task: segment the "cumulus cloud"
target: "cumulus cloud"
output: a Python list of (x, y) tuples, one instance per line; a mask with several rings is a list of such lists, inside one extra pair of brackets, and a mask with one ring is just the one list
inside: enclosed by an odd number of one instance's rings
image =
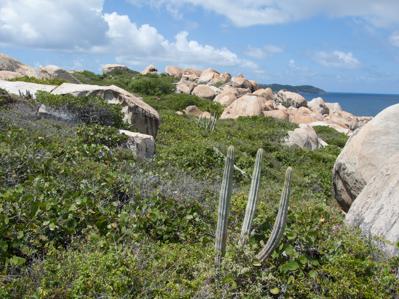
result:
[(344, 0), (327, 1), (313, 0), (211, 0), (128, 0), (132, 3), (139, 4), (148, 3), (153, 6), (166, 6), (168, 10), (177, 11), (182, 5), (192, 5), (197, 6), (224, 16), (231, 20), (236, 26), (249, 26), (263, 24), (278, 24), (301, 20), (320, 14), (332, 17), (360, 17), (377, 26), (383, 26), (399, 23), (397, 13), (399, 10), (399, 1), (393, 0), (354, 0), (350, 1)]
[(397, 47), (399, 47), (399, 30), (398, 32), (394, 32), (390, 37), (390, 40), (391, 44)]
[(148, 24), (138, 25), (127, 16), (116, 13), (103, 13), (104, 0), (0, 0), (0, 44), (46, 49), (53, 49), (115, 55), (117, 61), (140, 65), (159, 62), (208, 66), (212, 65), (219, 66), (241, 66), (247, 68), (257, 69), (257, 65), (250, 61), (241, 59), (233, 52), (226, 48), (218, 48), (189, 39), (189, 33), (184, 31), (177, 33), (173, 40), (168, 40), (154, 27)]
[(360, 66), (360, 61), (350, 52), (346, 52), (335, 50), (337, 51), (327, 52), (321, 51), (315, 54), (315, 60), (319, 63), (324, 66), (330, 67), (347, 68), (355, 68), (359, 66)]
[(79, 0), (58, 1), (46, 0), (0, 0), (0, 43), (41, 48), (73, 49), (86, 48), (94, 44), (100, 44), (105, 42), (105, 33), (107, 29), (107, 25), (103, 18), (102, 14), (103, 0), (87, 0), (83, 1)]
[(257, 59), (261, 59), (275, 54), (280, 53), (283, 51), (282, 48), (278, 47), (274, 45), (264, 45), (266, 46), (260, 48), (254, 47), (249, 47), (246, 53), (247, 56)]

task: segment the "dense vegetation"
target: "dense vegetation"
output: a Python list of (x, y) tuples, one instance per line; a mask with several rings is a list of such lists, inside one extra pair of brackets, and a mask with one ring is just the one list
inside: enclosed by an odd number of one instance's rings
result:
[[(241, 118), (236, 121), (218, 121), (214, 132), (205, 131), (195, 120), (174, 113), (192, 104), (216, 114), (222, 112), (219, 105), (191, 96), (173, 94), (173, 80), (165, 76), (145, 76), (127, 73), (101, 76), (82, 71), (79, 80), (97, 84), (114, 84), (142, 94), (145, 100), (161, 113), (162, 122), (157, 140), (157, 155), (152, 161), (136, 161), (133, 154), (123, 146), (124, 140), (116, 131), (123, 126), (117, 111), (97, 98), (75, 98), (41, 94), (36, 101), (13, 98), (0, 90), (0, 298), (291, 298), (393, 298), (398, 292), (398, 259), (383, 259), (370, 240), (363, 240), (358, 232), (347, 229), (343, 224), (343, 216), (331, 195), (331, 168), (346, 140), (345, 136), (327, 128), (317, 128), (318, 132), (330, 145), (314, 152), (282, 146), (281, 140), (295, 125), (269, 118)], [(223, 154), (231, 143), (236, 149), (236, 164), (244, 173), (236, 171), (229, 228), (228, 251), (219, 277), (215, 276), (213, 265), (217, 202), (223, 168)], [(265, 264), (259, 264), (253, 257), (269, 236), (276, 213), (285, 171), (289, 165), (294, 168), (293, 187), (287, 227), (280, 247)], [(264, 152), (260, 199), (249, 244), (241, 249), (237, 243), (244, 212), (256, 150), (261, 147)], [(61, 108), (77, 116), (68, 122), (36, 116), (39, 103), (55, 108)], [(99, 112), (107, 117), (84, 117)]]
[(260, 84), (259, 86), (263, 88), (265, 88), (270, 87), (274, 92), (278, 92), (280, 90), (286, 90), (299, 93), (323, 94), (325, 91), (319, 88), (309, 85), (303, 85), (295, 86), (291, 85), (273, 84)]

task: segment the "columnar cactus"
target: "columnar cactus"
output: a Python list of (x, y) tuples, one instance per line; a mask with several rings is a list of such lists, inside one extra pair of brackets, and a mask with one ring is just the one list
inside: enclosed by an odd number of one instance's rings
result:
[(255, 213), (257, 203), (258, 193), (260, 185), (261, 168), (261, 164), (264, 152), (263, 149), (259, 149), (257, 153), (256, 160), (252, 176), (252, 178), (245, 214), (244, 221), (242, 227), (240, 238), (240, 244), (243, 245), (245, 244), (249, 236), (251, 229), (252, 223)]
[(215, 263), (217, 267), (219, 267), (226, 250), (227, 230), (229, 212), (230, 208), (230, 203), (232, 190), (232, 186), (234, 163), (234, 147), (230, 146), (227, 153), (224, 170), (223, 179), (220, 192), (218, 214), (218, 220), (216, 232), (215, 245), (216, 252)]
[(290, 192), (291, 178), (292, 169), (289, 167), (286, 172), (285, 179), (284, 188), (281, 197), (279, 209), (278, 214), (273, 227), (271, 235), (269, 239), (263, 249), (258, 253), (257, 258), (262, 262), (266, 260), (272, 253), (279, 244), (281, 240), (285, 228), (287, 217)]

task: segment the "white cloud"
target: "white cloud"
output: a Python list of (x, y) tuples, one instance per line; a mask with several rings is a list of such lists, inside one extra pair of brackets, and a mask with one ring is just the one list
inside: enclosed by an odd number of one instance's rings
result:
[(347, 68), (355, 68), (359, 66), (360, 66), (360, 62), (356, 57), (355, 58), (351, 52), (344, 52), (336, 50), (337, 51), (327, 52), (321, 51), (316, 53), (315, 58), (315, 60), (319, 63), (324, 66), (330, 67)]
[(390, 37), (390, 40), (391, 44), (397, 47), (399, 47), (399, 30), (398, 32), (394, 32)]
[(86, 48), (93, 44), (97, 44), (105, 42), (105, 33), (107, 26), (102, 15), (103, 0), (87, 0), (83, 1), (79, 0), (58, 1), (46, 0), (0, 0), (0, 43), (43, 48), (73, 49)]
[(149, 3), (153, 6), (159, 7), (164, 6), (170, 10), (177, 11), (181, 6), (189, 4), (197, 6), (224, 16), (231, 20), (236, 26), (249, 26), (261, 24), (278, 24), (301, 20), (320, 14), (331, 17), (360, 17), (377, 26), (384, 26), (399, 23), (399, 19), (396, 14), (399, 10), (399, 1), (393, 0), (353, 0), (349, 1), (345, 0), (326, 1), (316, 0), (216, 0), (129, 0), (131, 2), (144, 4)]
[(103, 13), (104, 0), (0, 0), (0, 44), (36, 48), (89, 52), (97, 54), (114, 55), (117, 61), (139, 65), (151, 63), (161, 63), (185, 64), (205, 66), (239, 66), (256, 70), (258, 66), (250, 61), (239, 58), (235, 53), (226, 48), (218, 48), (189, 39), (189, 33), (184, 31), (177, 33), (173, 40), (168, 40), (154, 27), (148, 24), (138, 25), (131, 21), (129, 17), (115, 12), (111, 13)]
[(281, 48), (274, 45), (265, 45), (264, 47), (260, 48), (253, 47), (249, 47), (246, 53), (249, 56), (256, 59), (260, 59), (271, 56), (271, 55), (275, 54), (280, 53), (283, 51)]

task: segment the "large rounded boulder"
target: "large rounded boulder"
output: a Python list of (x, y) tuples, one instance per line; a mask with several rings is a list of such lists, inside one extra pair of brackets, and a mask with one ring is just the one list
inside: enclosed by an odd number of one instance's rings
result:
[(380, 113), (373, 119), (353, 134), (337, 159), (333, 171), (333, 180), (334, 194), (336, 199), (344, 211), (348, 211), (352, 204), (368, 183), (390, 160), (388, 159), (399, 152), (399, 135), (398, 131), (399, 125), (399, 103), (386, 109)]
[(349, 211), (346, 216), (346, 223), (352, 226), (360, 228), (365, 236), (375, 236), (377, 244), (387, 255), (392, 256), (397, 255), (399, 252), (397, 245), (399, 241), (399, 154), (393, 157), (389, 157), (385, 166), (372, 177), (353, 203)]

